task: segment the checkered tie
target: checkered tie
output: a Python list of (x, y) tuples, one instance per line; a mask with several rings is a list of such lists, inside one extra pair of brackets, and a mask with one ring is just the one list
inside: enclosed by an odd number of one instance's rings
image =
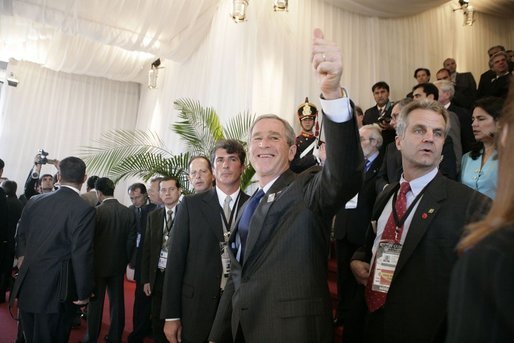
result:
[[(370, 271), (365, 290), (365, 298), (370, 312), (374, 312), (384, 305), (388, 293), (373, 291), (372, 289), (372, 285), (374, 277), (375, 261)], [(403, 182), (400, 187), (399, 195), (394, 204), (398, 218), (403, 218), (407, 210), (407, 204), (406, 193), (410, 190), (410, 186), (408, 182)], [(396, 237), (396, 224), (392, 210), (382, 234), (381, 240), (390, 241), (394, 241)]]

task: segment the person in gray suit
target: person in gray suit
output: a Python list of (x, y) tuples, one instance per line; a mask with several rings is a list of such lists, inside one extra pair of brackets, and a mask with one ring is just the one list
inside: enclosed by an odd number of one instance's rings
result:
[[(180, 342), (205, 342), (211, 329), (220, 297), (230, 270), (228, 252), (225, 247), (239, 210), (249, 196), (240, 190), (241, 176), (243, 172), (246, 155), (244, 148), (241, 143), (235, 140), (222, 140), (217, 142), (211, 155), (211, 161), (217, 185), (210, 190), (184, 197), (179, 207), (170, 240), (169, 257), (166, 268), (161, 317), (167, 319), (164, 329), (166, 336), (171, 343)], [(231, 336), (229, 330), (227, 336), (223, 341), (229, 343)]]
[(59, 162), (59, 178), (61, 185), (59, 190), (32, 197), (23, 210), (16, 237), (18, 262), (20, 270), (11, 294), (11, 303), (16, 297), (27, 342), (52, 342), (63, 343), (68, 342), (75, 307), (74, 304), (83, 306), (87, 303), (93, 287), (93, 246), (95, 211), (90, 205), (79, 196), (79, 190), (86, 179), (85, 173), (86, 167), (84, 162), (76, 157), (68, 157)]
[(100, 203), (96, 208), (96, 221), (94, 243), (94, 258), (95, 286), (88, 310), (88, 328), (86, 342), (96, 342), (100, 333), (105, 295), (106, 289), (109, 295), (110, 321), (108, 339), (112, 342), (121, 342), (125, 321), (124, 294), (124, 275), (135, 245), (136, 237), (136, 229), (135, 218), (131, 210), (117, 201), (113, 196), (115, 187), (113, 181), (105, 177), (100, 177), (95, 183), (95, 187)]
[(340, 49), (331, 42), (324, 39), (321, 30), (315, 29), (313, 38), (312, 63), (320, 84), (326, 143), (326, 160), (323, 168), (315, 166), (298, 175), (289, 170), (290, 161), (294, 158), (296, 150), (294, 131), (288, 122), (276, 115), (262, 115), (255, 120), (249, 132), (249, 159), (256, 172), (259, 189), (246, 203), (236, 222), (237, 228), (232, 231), (229, 241), (231, 265), (230, 277), (223, 293), (209, 339), (219, 343), (226, 331), (230, 329), (235, 342), (333, 342), (333, 331), (330, 298), (327, 281), (328, 267), (327, 261), (330, 243), (330, 224), (333, 216), (340, 207), (357, 193), (362, 181), (363, 158), (356, 123), (346, 91), (340, 87), (342, 65)]

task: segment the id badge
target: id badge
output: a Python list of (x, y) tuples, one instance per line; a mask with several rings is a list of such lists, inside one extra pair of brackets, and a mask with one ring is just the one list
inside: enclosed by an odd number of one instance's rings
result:
[(167, 261), (167, 257), (168, 253), (165, 251), (161, 250), (159, 259), (158, 264), (158, 268), (161, 269), (165, 269), (166, 267)]
[(140, 247), (141, 235), (140, 233), (137, 233), (136, 244), (136, 248), (139, 248)]
[(230, 259), (228, 251), (228, 244), (224, 242), (220, 242), (221, 260), (222, 264), (223, 274), (224, 277), (228, 277), (230, 273)]
[(372, 291), (387, 293), (389, 289), (399, 258), (402, 248), (402, 244), (391, 242), (380, 242), (376, 253), (375, 262), (375, 266), (372, 287)]

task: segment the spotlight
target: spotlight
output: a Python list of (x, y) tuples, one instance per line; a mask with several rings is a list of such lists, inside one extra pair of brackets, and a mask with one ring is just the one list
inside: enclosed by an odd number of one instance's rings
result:
[(9, 77), (7, 78), (7, 82), (9, 86), (16, 87), (18, 86), (19, 80), (15, 77), (13, 73), (11, 72)]
[(471, 6), (469, 6), (463, 10), (464, 18), (464, 26), (472, 26), (475, 20), (474, 15), (474, 8)]
[(275, 12), (279, 12), (288, 11), (288, 0), (273, 0), (273, 9)]
[(242, 22), (246, 20), (246, 10), (248, 5), (248, 1), (246, 0), (233, 0), (233, 6), (232, 17), (235, 22), (238, 23)]

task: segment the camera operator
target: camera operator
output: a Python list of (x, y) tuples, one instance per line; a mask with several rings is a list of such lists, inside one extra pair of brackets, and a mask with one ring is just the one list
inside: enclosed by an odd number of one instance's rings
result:
[(40, 174), (42, 165), (45, 164), (53, 164), (58, 170), (58, 165), (59, 161), (54, 159), (47, 159), (48, 153), (41, 149), (36, 155), (34, 159), (34, 166), (29, 173), (28, 177), (25, 183), (24, 194), (28, 201), (32, 196), (44, 193), (52, 192), (54, 189), (54, 177), (50, 174)]

